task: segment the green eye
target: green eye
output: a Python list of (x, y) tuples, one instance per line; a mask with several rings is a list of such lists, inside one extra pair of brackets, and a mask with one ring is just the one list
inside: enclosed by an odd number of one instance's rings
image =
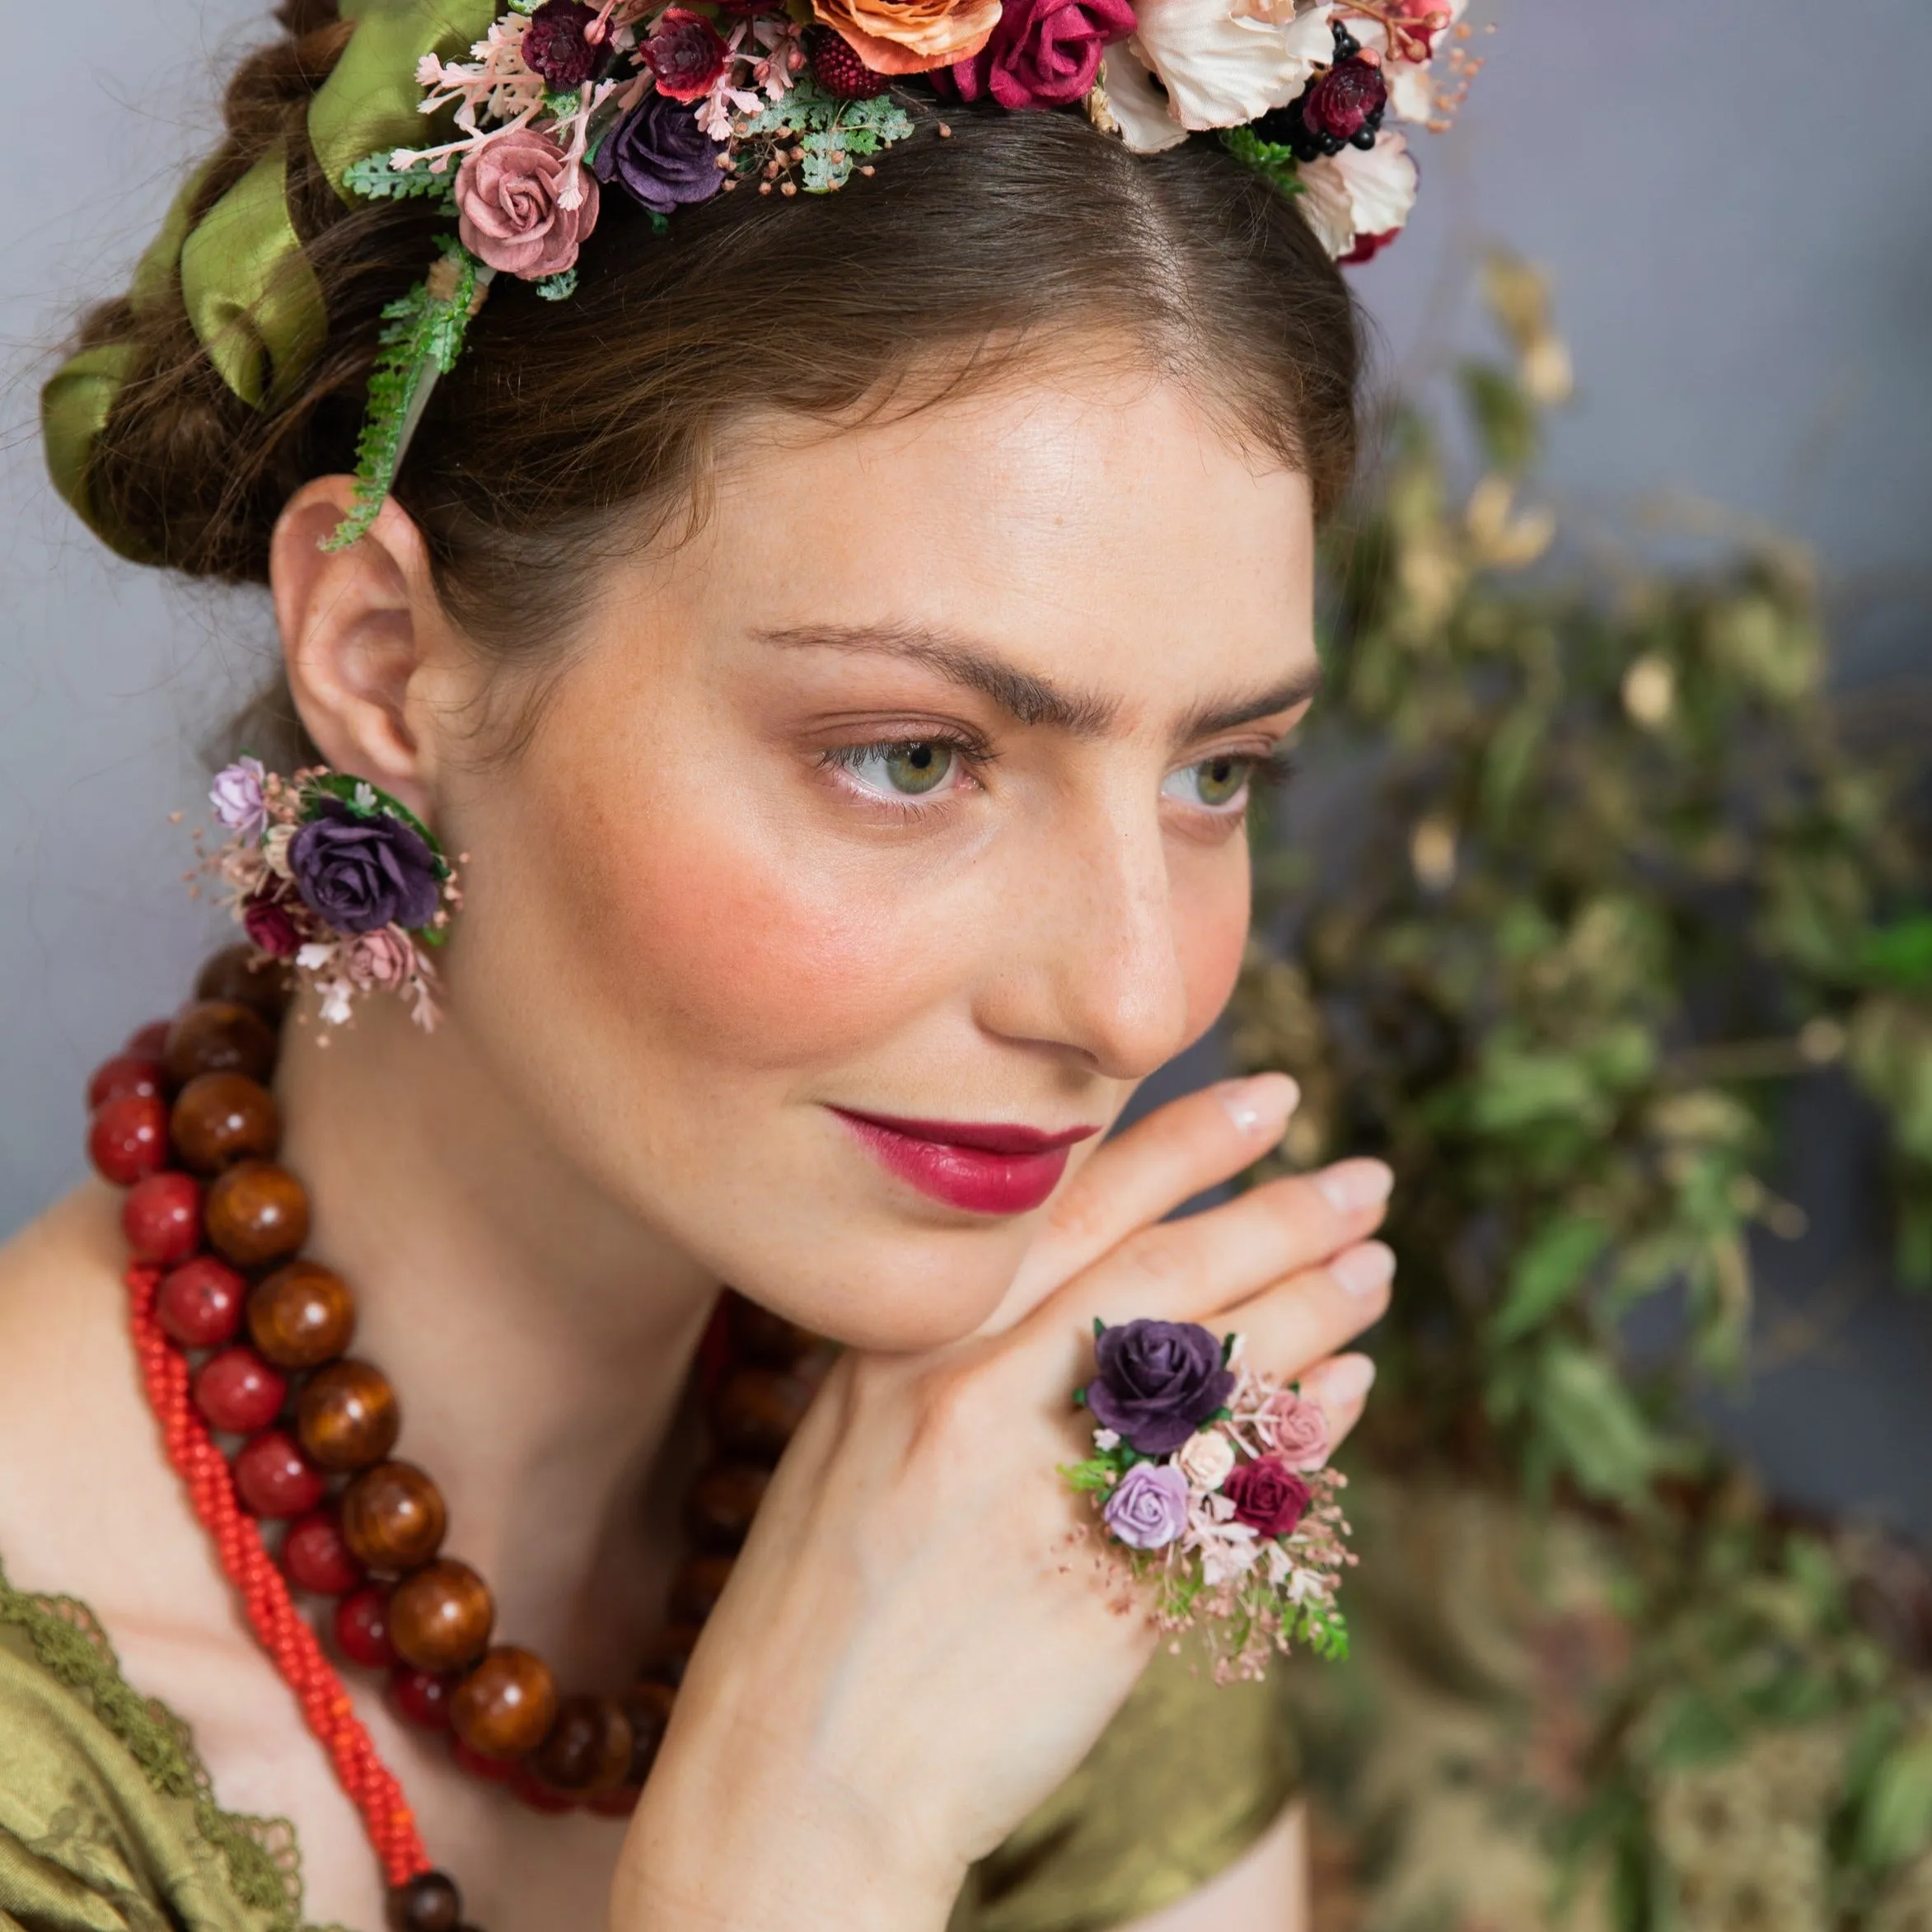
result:
[(855, 747), (840, 758), (860, 782), (876, 792), (915, 798), (932, 793), (943, 785), (954, 771), (957, 755), (952, 746), (938, 741), (912, 741), (901, 743)]
[(1162, 788), (1166, 795), (1211, 811), (1228, 811), (1244, 802), (1252, 770), (1251, 760), (1228, 755), (1205, 760), (1171, 774)]

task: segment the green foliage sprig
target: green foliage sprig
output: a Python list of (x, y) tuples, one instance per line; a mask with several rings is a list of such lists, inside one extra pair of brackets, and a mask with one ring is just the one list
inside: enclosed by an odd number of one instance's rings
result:
[(754, 144), (745, 156), (746, 175), (760, 173), (759, 154), (767, 156), (762, 166), (768, 179), (784, 180), (795, 164), (806, 192), (828, 193), (845, 185), (854, 169), (877, 152), (910, 136), (915, 129), (911, 116), (888, 93), (863, 100), (842, 100), (829, 95), (810, 77), (802, 77), (780, 100), (734, 123), (737, 133)]

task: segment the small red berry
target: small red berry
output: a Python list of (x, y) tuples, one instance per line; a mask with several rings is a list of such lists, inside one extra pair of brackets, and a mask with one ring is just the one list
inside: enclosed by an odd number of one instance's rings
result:
[(288, 1395), (288, 1380), (246, 1345), (223, 1349), (203, 1364), (194, 1378), (193, 1393), (196, 1405), (212, 1428), (227, 1433), (251, 1435), (271, 1424), (281, 1412)]
[(298, 1589), (320, 1595), (340, 1597), (358, 1588), (366, 1578), (365, 1568), (349, 1548), (341, 1534), (336, 1509), (326, 1505), (291, 1523), (282, 1544), (281, 1562), (291, 1583)]
[(841, 100), (869, 99), (883, 93), (891, 84), (889, 77), (870, 68), (849, 42), (834, 30), (827, 30), (816, 35), (810, 57), (812, 75), (829, 95)]
[(122, 1227), (138, 1262), (170, 1267), (188, 1260), (200, 1247), (203, 1187), (192, 1176), (164, 1170), (135, 1181), (122, 1205)]
[(352, 1661), (369, 1668), (387, 1668), (397, 1661), (388, 1634), (388, 1589), (374, 1583), (365, 1584), (339, 1600), (333, 1616), (333, 1632), (337, 1647)]
[(166, 1105), (158, 1096), (128, 1092), (107, 1099), (91, 1116), (87, 1139), (88, 1156), (97, 1172), (110, 1183), (127, 1188), (161, 1171), (166, 1163), (168, 1145)]
[(389, 1686), (390, 1696), (400, 1714), (409, 1724), (426, 1730), (445, 1730), (450, 1726), (450, 1702), (456, 1679), (452, 1676), (424, 1671), (400, 1663), (391, 1671)]
[(213, 1256), (201, 1254), (172, 1270), (161, 1282), (157, 1295), (157, 1316), (163, 1331), (183, 1347), (216, 1348), (232, 1340), (241, 1323), (249, 1286), (241, 1273)]
[(123, 1050), (128, 1055), (157, 1060), (162, 1060), (166, 1040), (173, 1023), (171, 1019), (161, 1019), (149, 1022), (138, 1029), (129, 1038)]
[(317, 1509), (326, 1494), (326, 1480), (321, 1472), (308, 1462), (292, 1437), (280, 1429), (268, 1429), (246, 1443), (234, 1457), (233, 1470), (236, 1489), (245, 1505), (259, 1517), (273, 1519), (295, 1518)]
[(87, 1104), (91, 1111), (96, 1110), (110, 1100), (132, 1096), (161, 1097), (165, 1093), (163, 1066), (159, 1058), (124, 1052), (104, 1062), (91, 1076), (87, 1091)]

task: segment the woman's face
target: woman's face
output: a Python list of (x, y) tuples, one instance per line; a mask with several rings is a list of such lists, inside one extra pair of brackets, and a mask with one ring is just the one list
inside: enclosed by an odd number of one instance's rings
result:
[(505, 768), (441, 779), (435, 803), (451, 843), (470, 852), (463, 929), (450, 957), (453, 1015), (519, 1102), (599, 1185), (726, 1280), (817, 1331), (871, 1348), (925, 1347), (975, 1328), (1004, 1293), (1051, 1195), (1146, 1076), (1209, 1027), (1233, 988), (1249, 917), (1245, 813), (1313, 685), (1312, 509), (1306, 481), (1233, 447), (1175, 387), (1094, 378), (1089, 386), (1015, 381), (887, 422), (828, 436), (769, 422), (740, 433), (723, 455), (708, 517), (690, 542), (615, 568), (525, 751)]

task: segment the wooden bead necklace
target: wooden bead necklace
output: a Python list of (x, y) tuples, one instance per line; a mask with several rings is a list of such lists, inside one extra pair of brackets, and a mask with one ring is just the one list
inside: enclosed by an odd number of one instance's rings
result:
[[(280, 968), (246, 945), (218, 953), (200, 973), (194, 1004), (141, 1031), (90, 1080), (88, 1154), (104, 1178), (127, 1190), (121, 1217), (134, 1257), (127, 1275), (136, 1353), (167, 1453), (269, 1657), (290, 1687), (365, 1826), (386, 1878), (393, 1932), (470, 1932), (454, 1881), (432, 1866), (398, 1781), (383, 1764), (295, 1593), (334, 1600), (327, 1621), (334, 1650), (353, 1663), (386, 1672), (390, 1705), (412, 1727), (447, 1734), (455, 1761), (538, 1811), (628, 1817), (655, 1757), (692, 1647), (724, 1588), (774, 1466), (808, 1404), (826, 1354), (816, 1337), (727, 1292), (699, 1351), (698, 1376), (713, 1458), (693, 1482), (684, 1513), (695, 1549), (671, 1582), (669, 1621), (622, 1696), (560, 1695), (550, 1668), (529, 1649), (495, 1642), (493, 1594), (476, 1570), (442, 1552), (448, 1515), (440, 1489), (423, 1469), (394, 1457), (403, 1420), (395, 1392), (378, 1368), (348, 1354), (356, 1323), (353, 1292), (334, 1271), (299, 1256), (310, 1230), (306, 1191), (276, 1159), (281, 1127), (269, 1082), (288, 994)], [(283, 1526), (274, 1555), (264, 1525)], [(217, 1433), (239, 1443), (224, 1455)]]

